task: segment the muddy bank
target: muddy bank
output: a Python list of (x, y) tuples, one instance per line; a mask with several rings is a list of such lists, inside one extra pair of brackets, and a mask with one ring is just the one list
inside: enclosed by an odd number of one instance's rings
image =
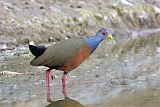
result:
[(58, 41), (62, 39), (75, 38), (80, 37), (84, 37), (92, 35), (98, 30), (102, 27), (107, 27), (111, 29), (116, 35), (121, 36), (125, 36), (131, 33), (129, 31), (149, 28), (154, 28), (159, 27), (160, 19), (159, 15), (160, 13), (160, 6), (158, 5), (160, 2), (159, 0), (150, 1), (146, 0), (138, 1), (140, 0), (132, 0), (128, 1), (120, 0), (104, 0), (92, 1), (86, 0), (88, 1), (68, 0), (67, 1), (61, 0), (52, 0), (54, 1), (46, 0), (31, 0), (27, 1), (25, 0), (21, 1), (17, 0), (9, 1), (11, 0), (2, 0), (0, 3), (0, 15), (1, 13), (0, 20), (0, 42), (4, 42), (16, 44), (21, 43), (27, 43), (32, 40), (33, 40), (37, 43), (41, 42)]

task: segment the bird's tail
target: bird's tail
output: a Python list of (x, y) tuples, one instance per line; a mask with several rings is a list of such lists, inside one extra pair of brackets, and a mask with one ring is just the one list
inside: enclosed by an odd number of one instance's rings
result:
[(44, 46), (39, 46), (29, 45), (29, 49), (33, 55), (37, 57), (43, 54), (47, 48)]

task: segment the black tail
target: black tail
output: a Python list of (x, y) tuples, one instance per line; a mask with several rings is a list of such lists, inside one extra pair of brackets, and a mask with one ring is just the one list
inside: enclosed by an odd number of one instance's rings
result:
[(29, 49), (33, 55), (37, 57), (43, 54), (47, 48), (44, 46), (39, 46), (29, 45)]

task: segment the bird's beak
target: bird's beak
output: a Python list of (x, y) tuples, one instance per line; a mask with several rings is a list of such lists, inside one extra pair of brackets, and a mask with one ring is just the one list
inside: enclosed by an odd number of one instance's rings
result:
[(116, 43), (113, 38), (111, 34), (107, 34), (106, 39), (110, 41), (112, 41), (112, 43), (116, 44)]

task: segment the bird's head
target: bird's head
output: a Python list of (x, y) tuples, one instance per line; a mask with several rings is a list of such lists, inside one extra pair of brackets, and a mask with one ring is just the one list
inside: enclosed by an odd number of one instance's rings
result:
[(112, 41), (112, 43), (116, 44), (116, 43), (113, 38), (112, 36), (112, 32), (109, 30), (105, 28), (101, 28), (97, 33), (96, 35), (100, 37), (100, 38), (104, 40), (105, 39), (109, 40), (107, 41)]

